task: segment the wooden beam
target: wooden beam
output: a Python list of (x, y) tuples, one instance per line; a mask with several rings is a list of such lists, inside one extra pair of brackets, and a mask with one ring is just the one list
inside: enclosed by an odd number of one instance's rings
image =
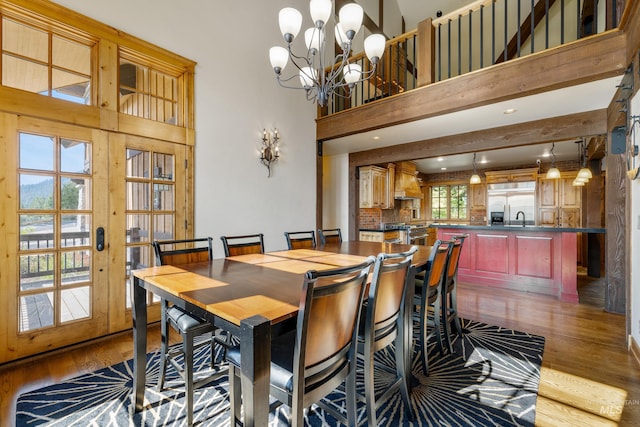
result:
[(471, 132), (392, 146), (350, 154), (349, 159), (350, 166), (358, 166), (365, 165), (459, 154), (496, 149), (501, 149), (533, 144), (551, 142), (588, 135), (606, 134), (607, 130), (607, 113), (606, 109), (581, 113), (501, 127)]
[(517, 59), (436, 83), (329, 116), (317, 119), (317, 140), (326, 140), (363, 132), (490, 104), (502, 101), (576, 85), (622, 74), (627, 67), (625, 34), (617, 29), (610, 32), (580, 40), (563, 46)]

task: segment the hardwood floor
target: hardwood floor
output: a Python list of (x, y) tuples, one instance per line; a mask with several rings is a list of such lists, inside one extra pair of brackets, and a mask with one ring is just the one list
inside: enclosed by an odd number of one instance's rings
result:
[[(459, 311), (463, 317), (544, 336), (546, 340), (536, 413), (536, 426), (636, 426), (640, 419), (640, 368), (626, 349), (624, 316), (607, 313), (592, 303), (573, 304), (560, 302), (550, 297), (462, 284), (459, 293)], [(0, 366), (0, 426), (12, 426), (15, 421), (15, 401), (21, 393), (51, 384), (131, 358), (133, 350), (130, 332), (23, 361)], [(159, 326), (150, 327), (149, 351), (156, 349), (159, 342)]]

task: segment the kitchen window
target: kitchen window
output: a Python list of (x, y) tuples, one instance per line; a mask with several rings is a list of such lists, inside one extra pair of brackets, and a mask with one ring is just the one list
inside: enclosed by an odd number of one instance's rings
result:
[(457, 185), (435, 185), (430, 188), (430, 197), (431, 213), (432, 219), (438, 219), (449, 220), (453, 219), (466, 220), (468, 217), (468, 185), (464, 184)]

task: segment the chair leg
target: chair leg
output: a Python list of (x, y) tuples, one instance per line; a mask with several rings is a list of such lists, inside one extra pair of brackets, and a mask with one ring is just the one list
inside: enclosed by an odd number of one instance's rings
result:
[(374, 351), (372, 345), (373, 337), (369, 337), (365, 341), (363, 352), (364, 360), (364, 372), (365, 398), (368, 424), (370, 427), (374, 427), (377, 425), (376, 410), (376, 404), (374, 384)]
[(458, 316), (457, 309), (457, 284), (455, 284), (453, 289), (450, 294), (450, 306), (453, 313), (454, 325), (460, 337), (462, 334), (462, 329), (460, 320)]
[(230, 413), (232, 418), (230, 423), (231, 427), (235, 427), (241, 420), (241, 384), (239, 376), (237, 369), (234, 364), (229, 363), (229, 389), (230, 409)]
[[(352, 361), (351, 371), (346, 380), (346, 403), (347, 419), (347, 423), (349, 427), (357, 427), (357, 417), (356, 394), (356, 357), (354, 357)], [(374, 414), (375, 416), (375, 409)]]
[(444, 333), (445, 340), (447, 348), (450, 354), (453, 354), (453, 349), (450, 336), (451, 331), (450, 330), (450, 309), (448, 306), (448, 295), (446, 295), (441, 298), (441, 317), (443, 325)]
[(436, 334), (438, 343), (440, 350), (441, 355), (444, 355), (444, 349), (440, 324), (442, 315), (441, 312), (441, 307), (442, 303), (441, 302), (442, 297), (440, 293), (433, 305), (434, 309), (434, 330)]
[(400, 390), (408, 415), (410, 421), (414, 421), (415, 419), (409, 396), (409, 378), (411, 374), (409, 368), (406, 364), (406, 352), (407, 350), (404, 344), (404, 329), (401, 324), (395, 341), (395, 351), (396, 375), (400, 380)]
[(160, 349), (161, 355), (157, 388), (158, 391), (162, 391), (164, 387), (164, 384), (167, 366), (167, 356), (170, 328), (166, 315), (167, 301), (163, 299), (161, 305), (161, 347)]
[(187, 415), (187, 426), (193, 426), (193, 396), (194, 392), (193, 375), (194, 366), (193, 351), (193, 340), (194, 338), (191, 334), (187, 333), (183, 335), (184, 369), (185, 394)]
[(421, 359), (425, 375), (428, 375), (428, 354), (427, 350), (428, 338), (428, 326), (426, 300), (423, 298), (419, 311), (420, 321), (420, 343)]

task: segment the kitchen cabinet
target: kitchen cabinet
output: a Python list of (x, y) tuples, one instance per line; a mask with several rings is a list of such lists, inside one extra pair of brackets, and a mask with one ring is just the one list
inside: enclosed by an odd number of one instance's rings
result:
[(360, 208), (375, 208), (388, 209), (393, 208), (394, 204), (393, 191), (394, 168), (385, 168), (377, 166), (365, 166), (359, 168)]
[(544, 226), (581, 227), (581, 203), (582, 187), (573, 186), (573, 181), (577, 173), (572, 173), (562, 173), (561, 178), (557, 179), (551, 179), (541, 178), (538, 182), (538, 225)]
[(482, 209), (486, 208), (487, 193), (486, 184), (482, 183), (478, 184), (469, 185), (470, 193), (471, 197), (470, 204), (470, 209)]
[(528, 168), (526, 169), (507, 170), (499, 171), (485, 171), (486, 183), (490, 184), (495, 183), (516, 182), (531, 181), (535, 181), (537, 177), (538, 168)]

